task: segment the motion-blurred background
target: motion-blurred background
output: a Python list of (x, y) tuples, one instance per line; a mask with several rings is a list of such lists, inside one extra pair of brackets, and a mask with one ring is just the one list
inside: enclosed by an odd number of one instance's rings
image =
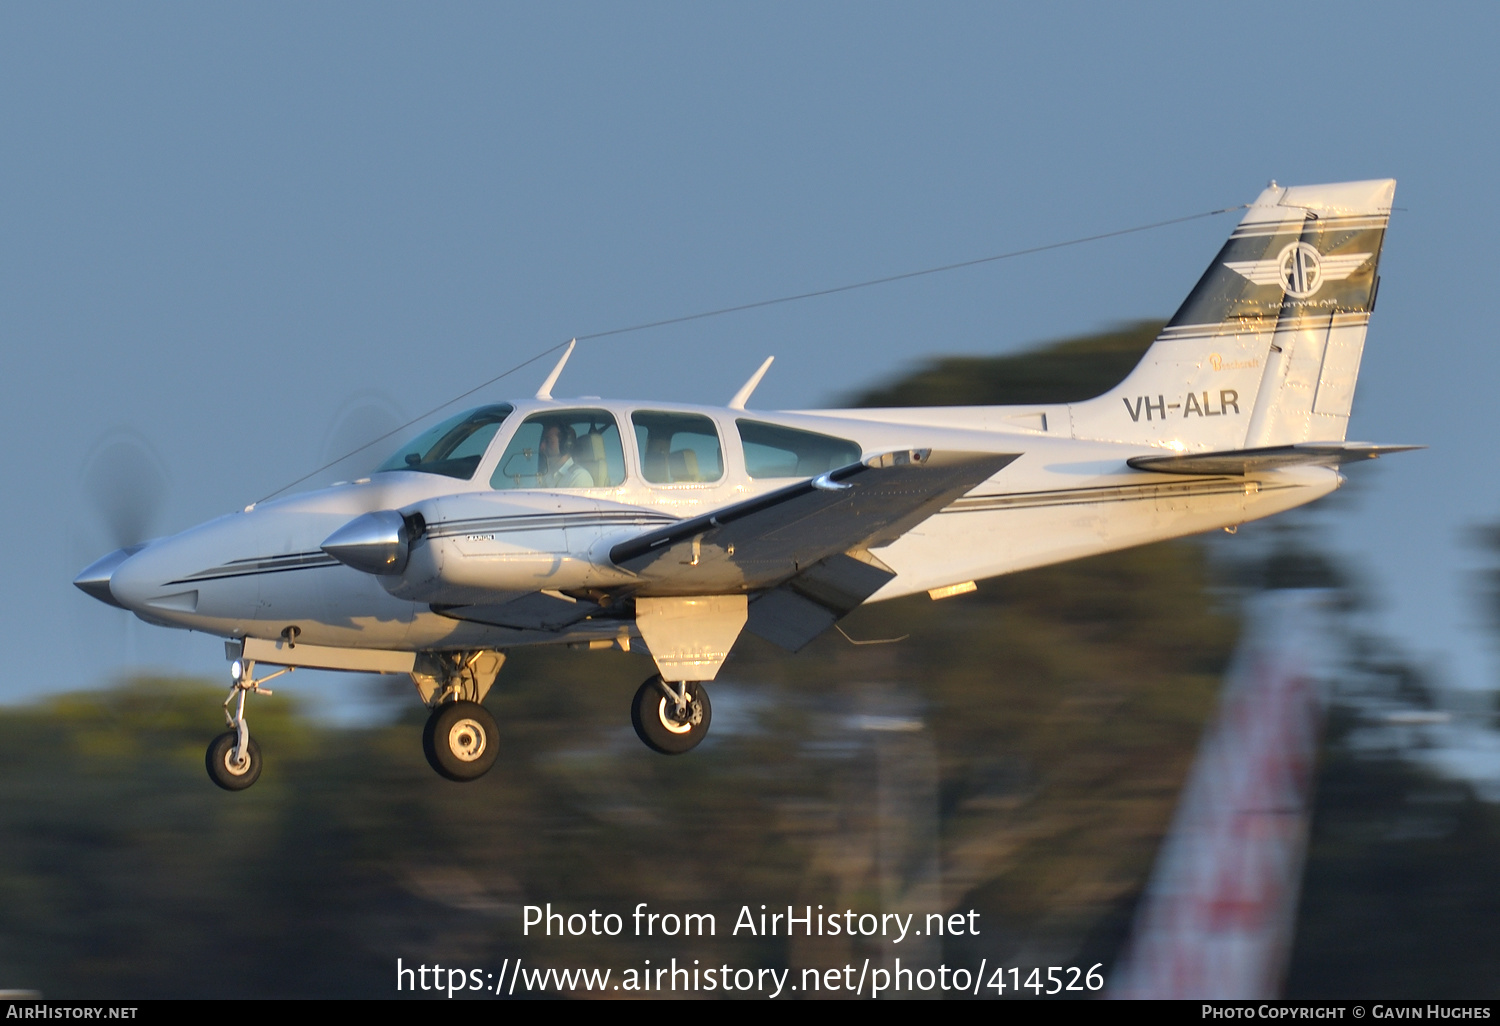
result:
[[(992, 930), (929, 957), (1114, 966), (1240, 633), (1246, 596), (1271, 586), (1332, 588), (1337, 654), (1286, 992), (1305, 995), (1493, 995), (1500, 747), (1493, 720), (1497, 483), (1488, 442), (1497, 370), (1485, 300), (1497, 260), (1495, 11), (1480, 6), (1105, 10), (1067, 4), (1020, 12), (982, 6), (575, 7), (9, 4), (0, 11), (0, 427), (25, 453), (7, 462), (0, 623), (0, 985), (60, 995), (388, 994), (395, 959), (483, 966), (512, 955), (618, 965), (674, 948), (521, 942), (520, 905), (734, 911), (745, 903), (980, 909)], [(508, 742), (491, 776), (463, 788), (433, 778), (418, 750), (419, 705), (377, 679), (300, 673), (253, 710), (269, 768), (252, 792), (224, 796), (203, 779), (202, 747), (217, 728), (223, 664), (216, 640), (147, 627), (74, 591), (70, 577), (125, 536), (171, 532), (250, 502), (569, 337), (1146, 224), (1249, 201), (1271, 176), (1285, 184), (1389, 176), (1400, 180), (1350, 437), (1433, 449), (1351, 470), (1350, 486), (1318, 508), (1242, 531), (984, 582), (971, 597), (889, 603), (852, 616), (849, 635), (905, 642), (857, 648), (834, 634), (793, 658), (744, 638), (715, 691), (715, 734), (689, 759), (663, 760), (640, 748), (623, 715), (645, 661), (618, 653), (517, 653), (490, 700)], [(1232, 214), (922, 279), (583, 344), (556, 392), (723, 402), (767, 353), (779, 356), (754, 405), (1005, 402), (1076, 396), (1114, 383), (1189, 289), (1237, 218)], [(835, 964), (881, 951), (740, 940), (690, 956), (771, 965)], [(546, 368), (534, 364), (474, 398), (531, 393)], [(385, 456), (394, 438), (315, 477), (350, 478)]]

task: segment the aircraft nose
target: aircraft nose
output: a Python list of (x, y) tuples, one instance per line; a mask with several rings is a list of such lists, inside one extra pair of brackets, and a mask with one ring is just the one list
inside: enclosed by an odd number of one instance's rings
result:
[(143, 549), (145, 545), (132, 545), (112, 552), (92, 563), (76, 576), (73, 582), (80, 590), (102, 602), (121, 608), (126, 608), (112, 592), (111, 581), (115, 572), (124, 562)]
[(107, 587), (116, 604), (142, 615), (170, 619), (173, 613), (191, 613), (197, 608), (198, 590), (184, 587), (174, 579), (182, 569), (181, 554), (170, 539), (154, 543), (122, 561), (113, 571)]

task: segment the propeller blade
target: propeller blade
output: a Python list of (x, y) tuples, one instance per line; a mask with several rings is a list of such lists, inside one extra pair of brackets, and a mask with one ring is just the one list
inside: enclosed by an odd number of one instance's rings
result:
[(379, 390), (362, 390), (349, 397), (334, 416), (323, 443), (322, 463), (330, 465), (328, 473), (340, 478), (363, 477), (380, 464), (405, 440), (403, 433), (396, 430), (406, 419), (396, 401)]
[(110, 540), (119, 548), (137, 545), (151, 537), (164, 505), (168, 488), (168, 474), (164, 463), (144, 436), (132, 429), (117, 429), (99, 440), (85, 461), (83, 473), (84, 491)]

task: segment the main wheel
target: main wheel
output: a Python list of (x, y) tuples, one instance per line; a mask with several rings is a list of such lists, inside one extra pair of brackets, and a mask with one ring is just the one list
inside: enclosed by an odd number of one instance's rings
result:
[(461, 782), (471, 781), (485, 774), (494, 764), (498, 751), (497, 725), (492, 715), (480, 704), (468, 701), (456, 701), (439, 706), (429, 717), (423, 733), (423, 746), (428, 762), (437, 773), (450, 780)]
[(638, 690), (632, 704), (632, 723), (639, 737), (647, 746), (660, 753), (669, 755), (682, 754), (696, 747), (706, 735), (711, 722), (711, 706), (705, 686), (697, 681), (678, 686), (687, 688), (687, 706), (685, 714), (679, 716), (675, 701), (669, 699), (660, 684), (660, 677), (652, 676)]
[(239, 791), (248, 788), (257, 781), (262, 769), (262, 760), (258, 744), (253, 738), (249, 738), (244, 757), (238, 762), (234, 762), (234, 749), (237, 742), (237, 731), (231, 730), (218, 736), (209, 744), (206, 754), (206, 767), (209, 777), (217, 786), (230, 791)]

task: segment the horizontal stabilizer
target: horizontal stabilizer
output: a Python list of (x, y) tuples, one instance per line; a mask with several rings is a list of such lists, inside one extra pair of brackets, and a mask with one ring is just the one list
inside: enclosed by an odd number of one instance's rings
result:
[(1293, 444), (1217, 452), (1140, 456), (1129, 459), (1127, 464), (1136, 469), (1155, 472), (1200, 475), (1209, 474), (1240, 475), (1289, 467), (1311, 465), (1330, 466), (1376, 458), (1385, 454), (1426, 448), (1418, 445), (1379, 445), (1361, 442), (1302, 442)]

